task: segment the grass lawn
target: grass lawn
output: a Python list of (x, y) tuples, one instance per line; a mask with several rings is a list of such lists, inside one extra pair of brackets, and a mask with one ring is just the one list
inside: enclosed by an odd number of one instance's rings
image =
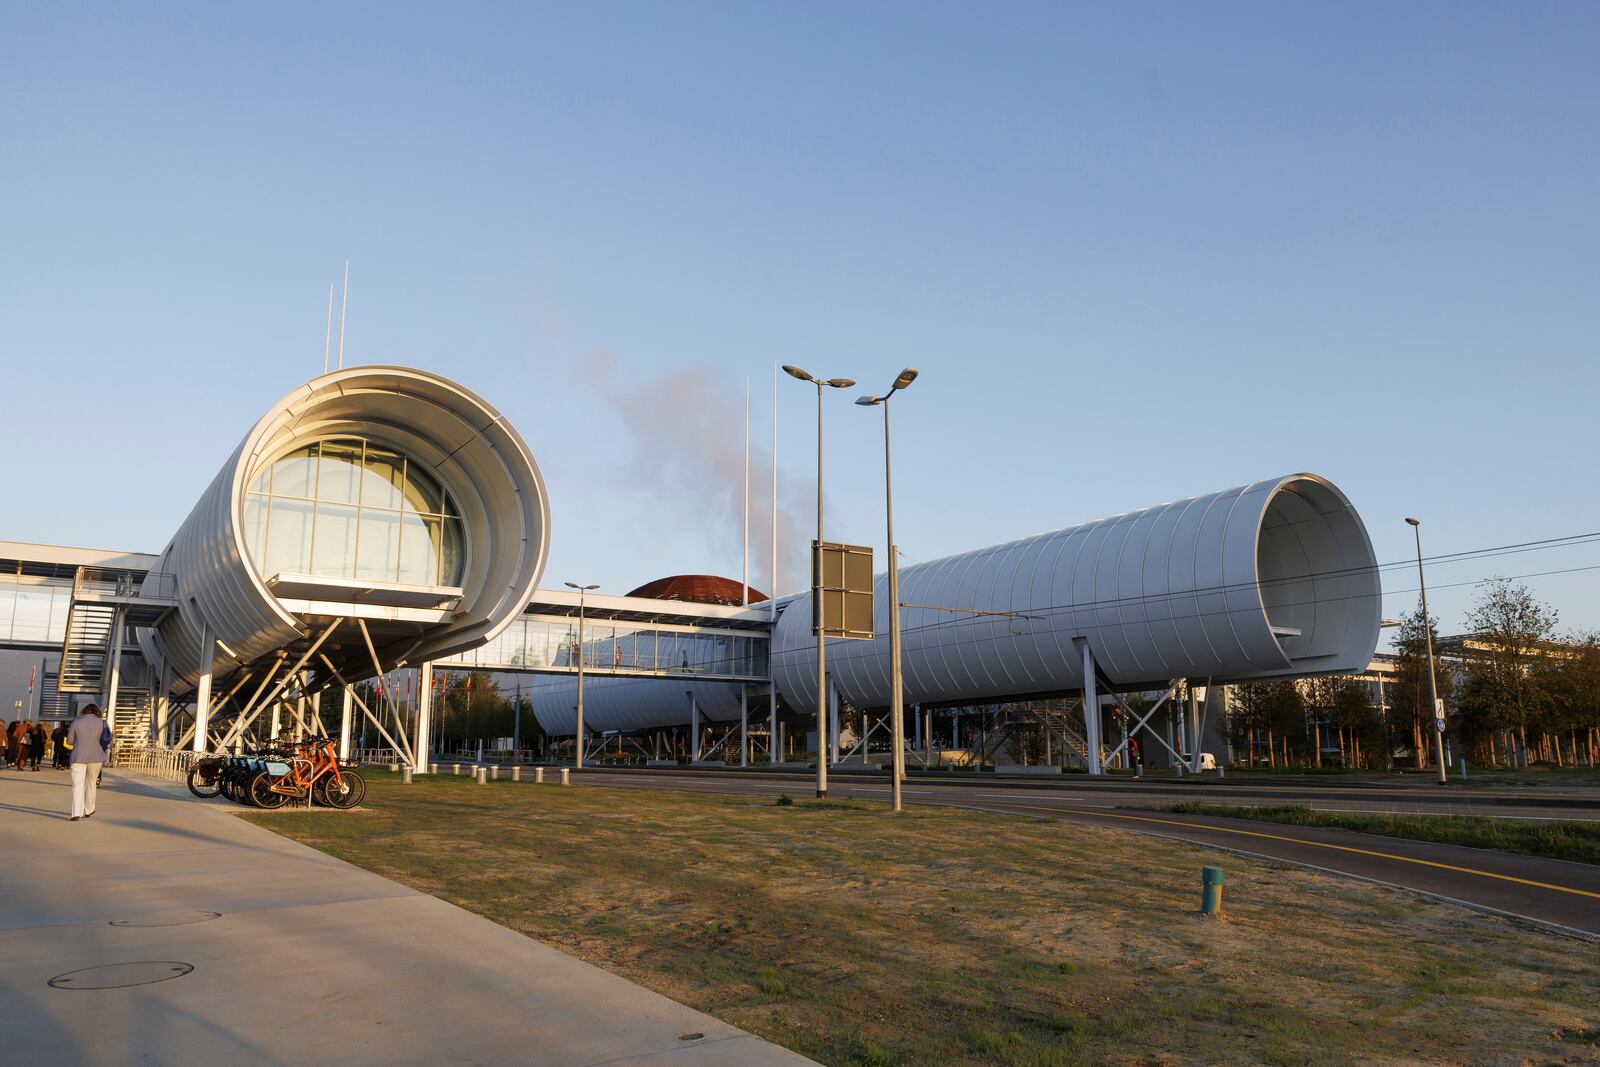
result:
[[(1463, 783), (1457, 765), (1452, 764), (1448, 773), (1448, 785), (1487, 788), (1537, 786), (1566, 789), (1600, 789), (1600, 768), (1560, 768), (1540, 766), (1523, 769), (1495, 769), (1468, 764), (1468, 778)], [(1382, 771), (1359, 769), (1323, 769), (1301, 768), (1282, 769), (1252, 768), (1235, 765), (1227, 768), (1227, 777), (1231, 779), (1264, 779), (1313, 777), (1390, 784), (1436, 785), (1437, 769), (1418, 770), (1411, 768)]]
[[(894, 818), (879, 804), (755, 798), (437, 778), (407, 787), (375, 771), (365, 809), (347, 814), (258, 813), (244, 817), (527, 934), (828, 1064), (1600, 1063), (1600, 953), (1592, 946), (1409, 894), (1125, 833), (991, 814), (925, 807)], [(1214, 861), (1228, 870), (1225, 918), (1198, 916), (1200, 866)]]
[(1499, 850), (1600, 865), (1600, 822), (1520, 820), (1480, 816), (1380, 814), (1317, 810), (1304, 806), (1244, 806), (1199, 802), (1184, 802), (1160, 806), (1159, 811), (1213, 815), (1299, 825), (1344, 829), (1379, 835)]

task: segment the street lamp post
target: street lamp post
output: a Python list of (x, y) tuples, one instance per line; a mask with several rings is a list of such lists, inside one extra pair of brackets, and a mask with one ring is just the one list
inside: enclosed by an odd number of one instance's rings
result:
[(576, 652), (577, 664), (577, 690), (575, 764), (576, 769), (581, 770), (583, 766), (584, 748), (584, 645), (585, 593), (599, 588), (598, 584), (581, 585), (568, 581), (565, 585), (578, 591), (580, 596), (578, 631)]
[(818, 691), (817, 698), (817, 733), (818, 763), (817, 798), (827, 798), (828, 737), (825, 653), (825, 630), (821, 599), (821, 568), (823, 533), (823, 439), (822, 398), (824, 386), (842, 389), (854, 386), (854, 380), (843, 378), (820, 379), (793, 365), (784, 365), (783, 370), (792, 377), (815, 385), (817, 392), (817, 525), (816, 546), (813, 552), (813, 604), (817, 622)]
[(1436, 756), (1438, 767), (1438, 784), (1447, 784), (1447, 770), (1445, 764), (1443, 738), (1444, 718), (1437, 693), (1435, 659), (1431, 623), (1427, 603), (1422, 552), (1420, 544), (1420, 520), (1408, 516), (1405, 521), (1412, 526), (1415, 534), (1419, 577), (1419, 585), (1428, 659), (1428, 676), (1431, 705), (1435, 718), (1434, 729)]
[(889, 400), (898, 391), (905, 389), (916, 379), (918, 372), (913, 368), (906, 368), (895, 380), (888, 392), (881, 396), (862, 396), (855, 402), (862, 406), (882, 406), (884, 418), (887, 547), (888, 555), (887, 590), (889, 602), (891, 675), (892, 789), (892, 807), (895, 812), (902, 811), (902, 783), (904, 775), (903, 700), (897, 554), (893, 531), (890, 444)]

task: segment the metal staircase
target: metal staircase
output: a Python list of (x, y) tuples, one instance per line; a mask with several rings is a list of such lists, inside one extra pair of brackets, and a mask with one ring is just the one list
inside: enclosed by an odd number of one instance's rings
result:
[(57, 688), (60, 693), (99, 693), (102, 689), (118, 606), (115, 599), (128, 580), (91, 568), (81, 567), (76, 570), (63, 643)]
[(153, 710), (153, 697), (146, 687), (119, 687), (113, 723), (113, 765), (123, 765), (137, 751), (150, 745), (150, 727)]

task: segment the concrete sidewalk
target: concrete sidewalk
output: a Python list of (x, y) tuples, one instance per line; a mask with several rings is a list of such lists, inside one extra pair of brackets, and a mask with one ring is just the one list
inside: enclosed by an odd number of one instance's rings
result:
[(194, 1064), (437, 1065), (441, 1064), (794, 1066), (812, 1062), (486, 920), (244, 822), (220, 809), (224, 801), (195, 802), (179, 787), (107, 773), (94, 819), (70, 823), (66, 771), (0, 772), (0, 1018), (6, 1021), (0, 1060), (8, 1065)]

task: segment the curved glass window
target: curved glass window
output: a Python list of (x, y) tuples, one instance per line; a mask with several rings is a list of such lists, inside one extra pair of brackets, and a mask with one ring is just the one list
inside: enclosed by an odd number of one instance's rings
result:
[(454, 501), (430, 472), (396, 451), (362, 439), (342, 438), (321, 441), (283, 456), (260, 470), (248, 489), (244, 507), (245, 541), (263, 578), (289, 574), (415, 585), (460, 585), (464, 563), (462, 520)]

